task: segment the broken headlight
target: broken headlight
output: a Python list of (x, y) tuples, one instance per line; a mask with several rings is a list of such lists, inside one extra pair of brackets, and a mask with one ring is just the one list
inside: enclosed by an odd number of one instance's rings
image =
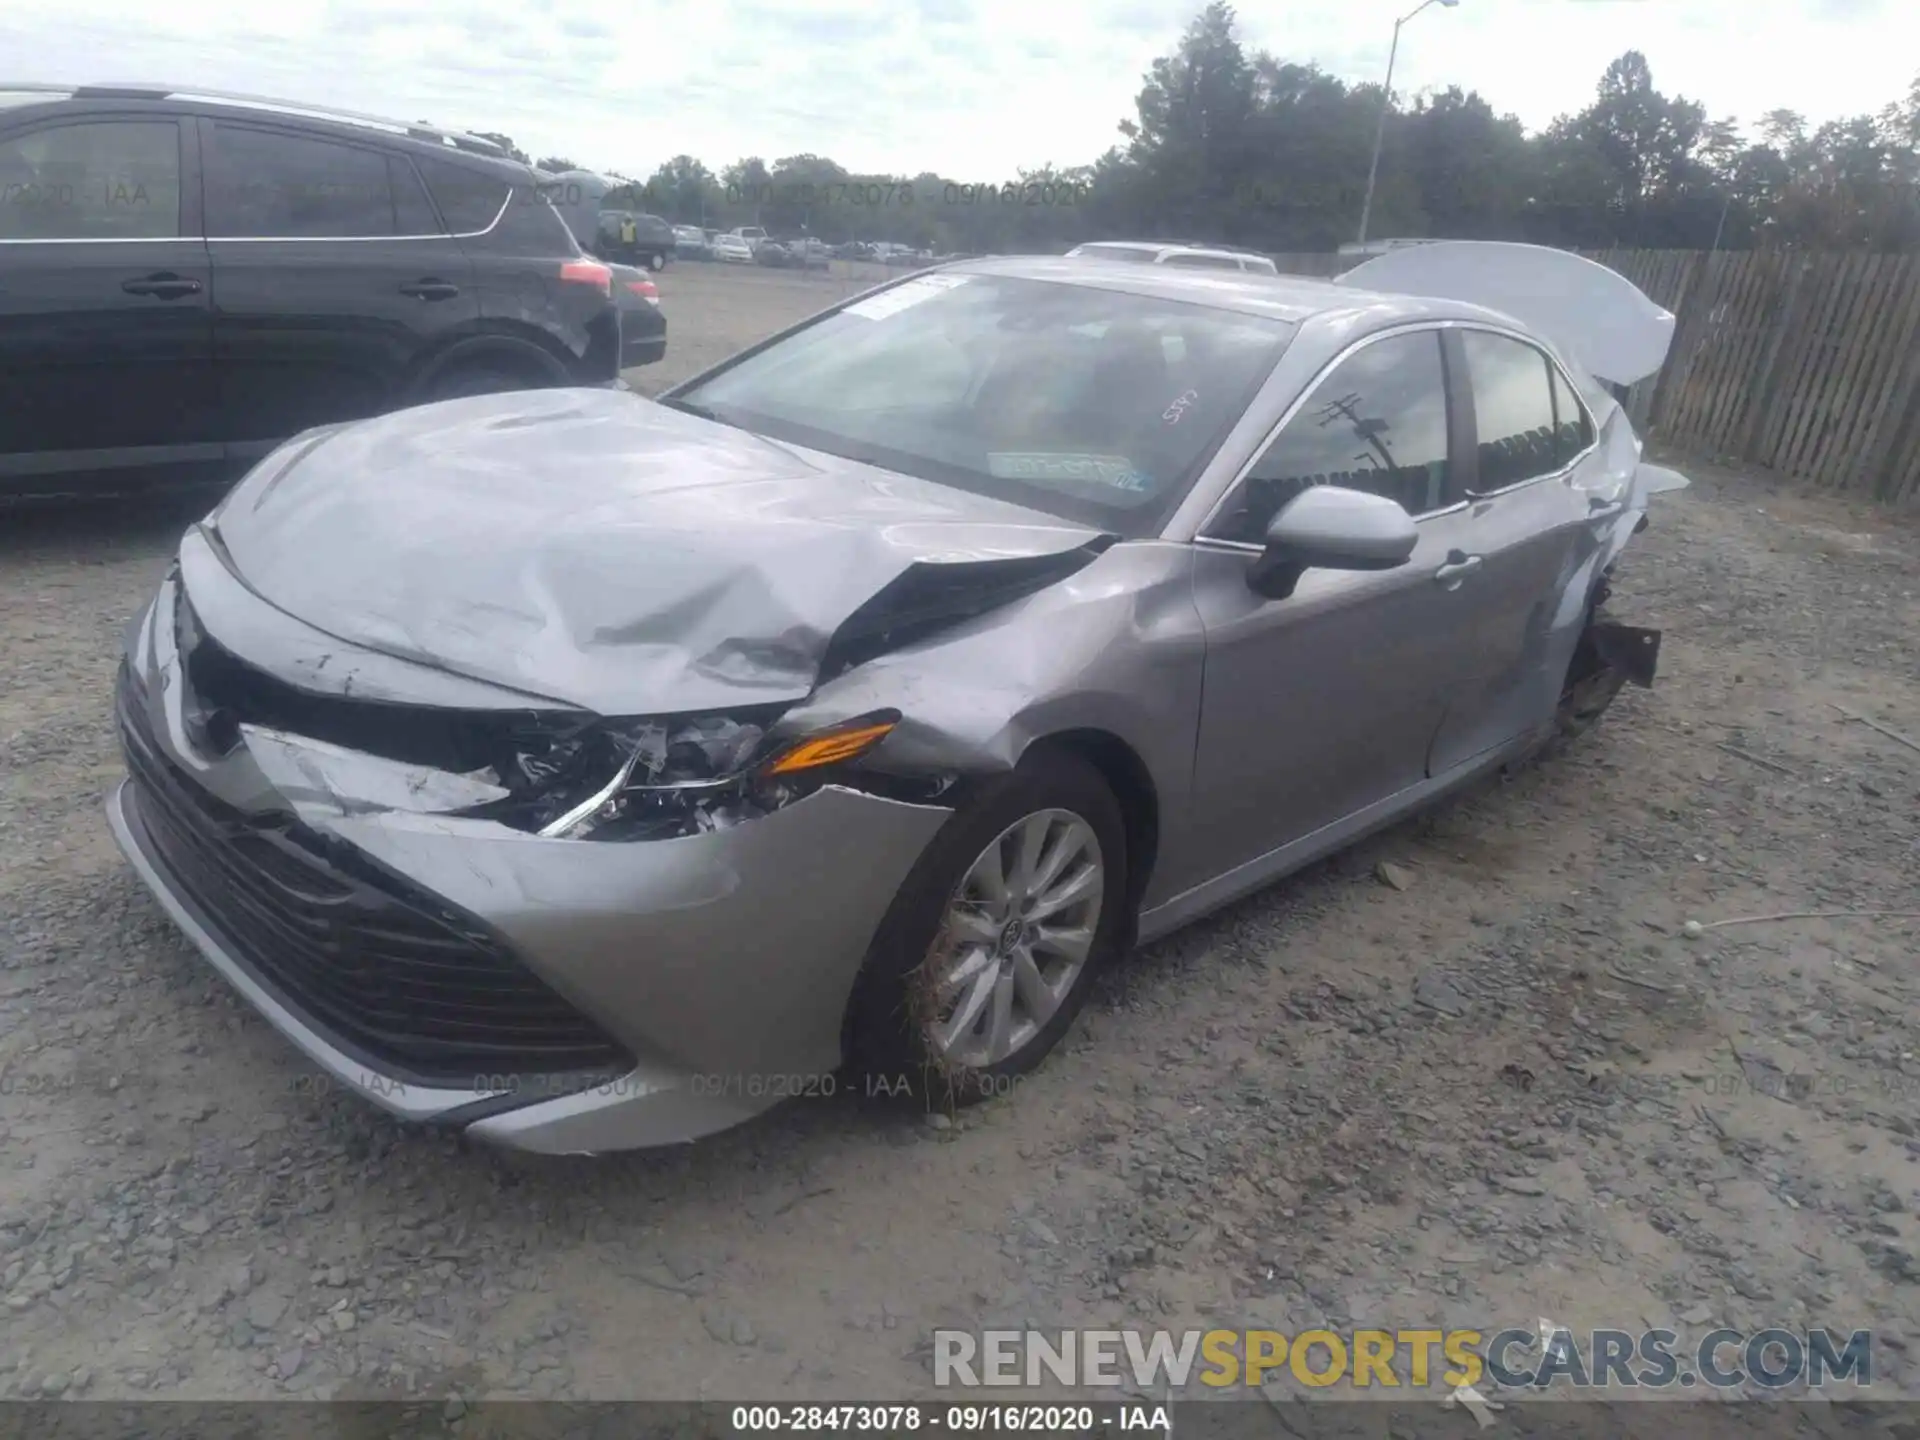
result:
[(781, 808), (817, 788), (835, 768), (877, 747), (899, 721), (898, 712), (882, 712), (798, 738), (774, 738), (769, 733), (778, 713), (761, 713), (635, 721), (597, 721), (555, 733), (517, 751), (511, 763), (498, 768), (511, 797), (471, 811), (547, 838), (610, 840), (664, 839), (723, 830)]

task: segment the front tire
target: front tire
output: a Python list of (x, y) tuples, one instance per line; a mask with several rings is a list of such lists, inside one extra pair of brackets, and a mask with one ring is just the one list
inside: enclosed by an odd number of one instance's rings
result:
[(666, 255), (656, 252), (648, 256), (647, 267), (650, 271), (657, 273), (665, 269), (666, 263)]
[(1128, 895), (1125, 827), (1120, 805), (1099, 772), (1071, 752), (1039, 747), (1010, 774), (993, 779), (944, 826), (909, 875), (875, 936), (851, 1008), (850, 1054), (872, 1093), (912, 1096), (930, 1108), (969, 1104), (1001, 1092), (1045, 1061), (1082, 1009), (1095, 976), (1122, 948)]

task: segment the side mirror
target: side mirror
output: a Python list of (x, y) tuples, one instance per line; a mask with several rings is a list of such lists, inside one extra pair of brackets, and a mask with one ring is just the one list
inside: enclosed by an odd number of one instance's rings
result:
[(1310, 568), (1367, 571), (1394, 569), (1406, 563), (1419, 539), (1412, 517), (1397, 502), (1370, 493), (1328, 485), (1310, 487), (1282, 508), (1268, 525), (1264, 552), (1249, 569), (1248, 584), (1258, 593), (1277, 600), (1290, 596), (1302, 575)]

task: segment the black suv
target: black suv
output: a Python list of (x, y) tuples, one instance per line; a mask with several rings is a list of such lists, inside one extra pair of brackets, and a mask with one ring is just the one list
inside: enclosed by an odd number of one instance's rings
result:
[(219, 479), (306, 428), (438, 399), (507, 389), (619, 383), (621, 324), (608, 268), (583, 253), (528, 168), (484, 140), (422, 126), (237, 96), (153, 88), (0, 86), (0, 497), (109, 490), (146, 482)]

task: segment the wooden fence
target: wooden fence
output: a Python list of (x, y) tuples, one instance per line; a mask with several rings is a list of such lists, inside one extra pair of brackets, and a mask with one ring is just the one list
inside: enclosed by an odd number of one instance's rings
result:
[[(1787, 252), (1606, 251), (1586, 253), (1624, 275), (1677, 317), (1674, 344), (1661, 374), (1633, 388), (1628, 409), (1647, 434), (1730, 463), (1760, 466), (1823, 487), (1893, 505), (1920, 505), (1920, 256)], [(1274, 256), (1289, 273), (1327, 276), (1351, 267), (1352, 258), (1321, 254)]]

